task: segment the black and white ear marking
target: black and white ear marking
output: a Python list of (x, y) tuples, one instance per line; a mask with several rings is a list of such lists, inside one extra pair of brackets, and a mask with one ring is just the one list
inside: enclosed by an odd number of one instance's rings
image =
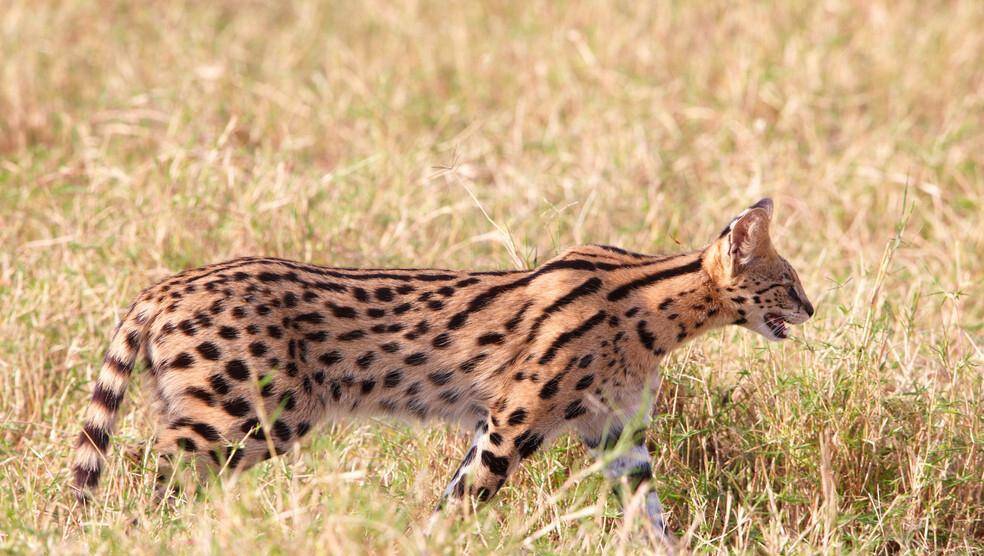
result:
[(760, 250), (769, 245), (769, 223), (771, 219), (774, 204), (770, 198), (763, 198), (745, 210), (733, 219), (720, 235), (719, 239), (727, 238), (728, 244), (728, 252), (733, 274), (739, 273), (744, 266), (748, 264)]
[(748, 208), (751, 209), (759, 208), (766, 211), (770, 220), (773, 212), (773, 202), (771, 198), (766, 197), (766, 198), (761, 199), (750, 207)]

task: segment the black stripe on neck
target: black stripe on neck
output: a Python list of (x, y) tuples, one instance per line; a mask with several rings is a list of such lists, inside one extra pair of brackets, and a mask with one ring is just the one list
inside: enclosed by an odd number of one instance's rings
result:
[(662, 270), (658, 272), (644, 276), (620, 286), (611, 291), (606, 298), (610, 301), (617, 301), (623, 299), (635, 290), (646, 287), (658, 282), (675, 277), (687, 274), (698, 272), (702, 267), (702, 257), (700, 257), (687, 264)]

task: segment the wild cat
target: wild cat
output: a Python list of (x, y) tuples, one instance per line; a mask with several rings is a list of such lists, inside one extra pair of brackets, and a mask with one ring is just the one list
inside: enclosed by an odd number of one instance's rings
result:
[[(97, 484), (114, 423), (136, 361), (142, 356), (155, 397), (154, 410), (159, 424), (155, 444), (162, 484), (169, 480), (171, 460), (180, 452), (201, 467), (237, 472), (284, 451), (325, 420), (350, 415), (380, 415), (452, 421), (474, 430), (474, 439), (441, 499), (491, 498), (524, 460), (562, 432), (573, 429), (595, 454), (620, 447), (605, 469), (606, 476), (636, 490), (653, 475), (643, 438), (651, 388), (657, 379), (660, 361), (674, 348), (708, 331), (728, 325), (744, 326), (773, 341), (787, 338), (789, 324), (803, 323), (815, 313), (792, 266), (775, 251), (768, 232), (774, 203), (764, 198), (734, 218), (715, 240), (700, 250), (668, 256), (645, 255), (603, 245), (578, 246), (530, 271), (475, 271), (331, 268), (273, 258), (242, 258), (182, 272), (141, 292), (112, 336), (77, 443), (73, 470), (75, 487), (81, 498)], [(658, 534), (666, 533), (664, 513), (656, 491), (647, 492), (647, 517)]]

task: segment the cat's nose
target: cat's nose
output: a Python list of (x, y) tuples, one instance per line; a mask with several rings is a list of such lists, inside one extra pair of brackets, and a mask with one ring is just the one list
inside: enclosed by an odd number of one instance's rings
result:
[(803, 305), (803, 307), (808, 316), (811, 317), (813, 316), (815, 311), (813, 306), (809, 301), (805, 301)]

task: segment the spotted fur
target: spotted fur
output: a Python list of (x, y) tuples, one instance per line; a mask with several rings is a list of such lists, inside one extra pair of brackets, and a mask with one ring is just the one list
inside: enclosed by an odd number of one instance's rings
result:
[[(284, 451), (326, 420), (355, 415), (380, 415), (459, 422), (475, 431), (475, 439), (447, 489), (447, 497), (475, 496), (483, 500), (495, 494), (519, 464), (564, 430), (576, 429), (590, 448), (605, 451), (626, 437), (635, 447), (611, 463), (606, 473), (613, 478), (625, 476), (635, 485), (648, 479), (652, 471), (637, 428), (627, 431), (633, 415), (648, 414), (645, 393), (654, 380), (661, 359), (684, 342), (723, 325), (739, 324), (775, 340), (785, 336), (785, 323), (803, 323), (814, 312), (792, 267), (774, 251), (767, 231), (773, 204), (764, 199), (741, 214), (706, 249), (669, 256), (650, 256), (599, 244), (574, 248), (530, 271), (375, 270), (330, 268), (272, 258), (243, 258), (182, 272), (142, 292), (116, 330), (106, 354), (77, 444), (73, 476), (81, 494), (97, 484), (115, 419), (136, 361), (143, 358), (156, 399), (157, 453), (167, 460), (180, 451), (203, 465), (238, 471)], [(662, 507), (653, 493), (651, 519), (662, 530)]]

